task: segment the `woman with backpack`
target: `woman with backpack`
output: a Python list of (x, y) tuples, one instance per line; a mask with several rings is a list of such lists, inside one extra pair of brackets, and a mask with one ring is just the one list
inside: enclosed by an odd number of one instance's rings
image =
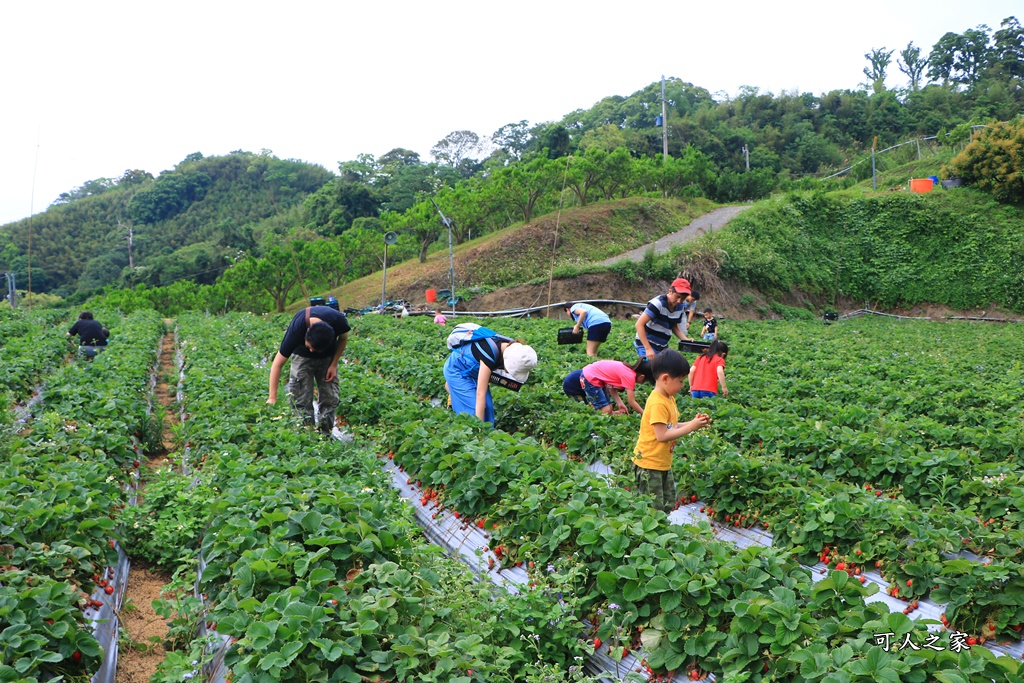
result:
[(500, 335), (491, 330), (472, 323), (463, 323), (456, 326), (448, 338), (448, 347), (451, 352), (444, 365), (443, 372), (453, 411), (474, 415), (483, 421), (493, 424), (495, 418), (492, 398), (488, 388), (493, 376), (509, 378), (519, 384), (526, 383), (531, 370), (538, 364), (535, 350), (520, 341)]

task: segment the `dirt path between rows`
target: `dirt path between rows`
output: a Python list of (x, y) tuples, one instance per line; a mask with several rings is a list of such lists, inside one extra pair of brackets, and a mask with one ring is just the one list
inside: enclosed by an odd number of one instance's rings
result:
[(631, 260), (635, 262), (641, 262), (649, 249), (653, 248), (656, 255), (662, 254), (668, 251), (672, 246), (692, 240), (704, 234), (722, 227), (734, 217), (752, 206), (753, 205), (727, 206), (716, 209), (697, 218), (683, 229), (660, 238), (654, 242), (599, 262), (600, 265), (608, 266), (623, 260)]
[[(152, 604), (172, 578), (167, 572), (150, 566), (144, 560), (134, 559), (120, 615), (120, 626), (125, 636), (119, 640), (119, 656), (115, 683), (148, 683), (165, 657), (164, 645), (168, 630), (166, 622), (154, 610)], [(176, 394), (175, 336), (173, 330), (174, 320), (164, 320), (169, 332), (162, 338), (156, 388), (153, 395), (163, 409), (164, 416), (161, 436), (162, 448), (148, 454), (143, 464), (143, 477), (139, 493), (140, 503), (145, 495), (145, 481), (149, 473), (170, 463), (168, 455), (174, 449), (173, 428), (178, 422)]]

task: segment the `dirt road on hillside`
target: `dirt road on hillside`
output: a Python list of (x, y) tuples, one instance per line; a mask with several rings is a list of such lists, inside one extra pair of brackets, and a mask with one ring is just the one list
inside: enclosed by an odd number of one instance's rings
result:
[(689, 224), (686, 228), (665, 236), (651, 243), (625, 253), (600, 261), (600, 265), (608, 266), (623, 260), (641, 261), (648, 249), (653, 248), (656, 255), (667, 252), (673, 245), (689, 241), (715, 229), (720, 228), (741, 212), (751, 207), (751, 205), (721, 207), (699, 217)]

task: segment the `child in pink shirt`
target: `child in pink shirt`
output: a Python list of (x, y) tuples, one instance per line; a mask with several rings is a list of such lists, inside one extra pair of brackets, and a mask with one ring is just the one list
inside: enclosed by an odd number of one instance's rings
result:
[[(625, 390), (630, 407), (638, 414), (643, 414), (643, 409), (635, 399), (635, 386), (649, 380), (646, 360), (642, 359), (632, 366), (618, 360), (603, 360), (595, 362), (583, 368), (580, 382), (590, 404), (596, 409), (605, 414), (627, 414), (629, 409), (620, 397), (619, 392)], [(618, 405), (613, 410), (612, 401)]]

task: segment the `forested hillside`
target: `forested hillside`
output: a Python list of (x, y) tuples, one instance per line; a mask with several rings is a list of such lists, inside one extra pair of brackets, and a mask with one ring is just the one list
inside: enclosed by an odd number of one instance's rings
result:
[[(256, 154), (239, 151), (225, 156), (205, 158), (197, 152), (155, 178), (142, 170), (129, 170), (119, 179), (96, 179), (60, 196), (48, 210), (32, 217), (32, 290), (69, 296), (77, 292), (88, 294), (104, 286), (160, 285), (188, 276), (199, 283), (211, 283), (240, 254), (257, 249), (263, 232), (270, 228), (262, 222), (274, 216), (282, 222), (303, 198), (329, 181), (334, 175), (321, 167), (299, 161), (279, 159), (267, 152)], [(19, 288), (27, 286), (29, 219), (0, 227), (0, 239), (6, 244), (0, 254), (0, 270), (17, 273)]]
[[(120, 180), (96, 179), (66, 193), (33, 220), (32, 289), (81, 298), (104, 287), (165, 286), (185, 280), (175, 291), (178, 299), (192, 297), (197, 305), (277, 311), (310, 290), (333, 288), (381, 268), (382, 233), (395, 230), (400, 238), (388, 255), (392, 263), (413, 257), (423, 261), (445, 231), (438, 207), (450, 221), (453, 240), (458, 244), (563, 209), (631, 197), (722, 202), (758, 200), (778, 191), (843, 190), (871, 175), (870, 150), (880, 150), (874, 165), (880, 173), (917, 159), (948, 158), (966, 147), (974, 131), (1019, 117), (1024, 108), (1024, 27), (1012, 16), (995, 29), (984, 26), (944, 35), (927, 54), (911, 43), (901, 50), (870, 47), (861, 89), (814, 93), (764, 92), (745, 85), (736, 96), (726, 96), (673, 77), (666, 79), (662, 127), (662, 83), (652, 83), (628, 96), (611, 96), (551, 123), (510, 122), (489, 135), (458, 129), (436, 142), (428, 162), (415, 152), (398, 146), (378, 158), (369, 153), (339, 163), (337, 174), (303, 162), (244, 152), (206, 159), (196, 153), (155, 179), (145, 171), (128, 171)], [(20, 287), (28, 283), (28, 220), (1, 227), (0, 269), (17, 274)], [(983, 186), (992, 173), (960, 164), (965, 180)], [(215, 292), (199, 290), (226, 270)], [(890, 88), (896, 69), (907, 79), (902, 87)], [(1003, 201), (1018, 201), (1013, 191), (999, 195)], [(662, 154), (662, 134), (667, 134), (668, 157)], [(999, 164), (1019, 165), (1011, 153)]]

